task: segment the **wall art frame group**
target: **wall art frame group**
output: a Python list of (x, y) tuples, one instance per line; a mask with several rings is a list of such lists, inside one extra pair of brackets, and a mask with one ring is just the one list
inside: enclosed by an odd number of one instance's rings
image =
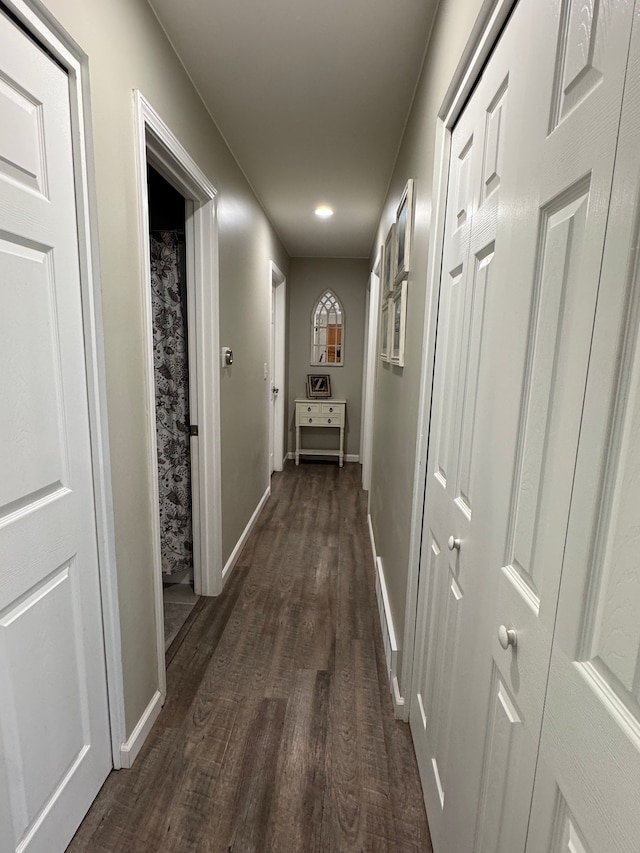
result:
[(382, 250), (380, 321), (380, 358), (384, 361), (400, 367), (404, 367), (404, 357), (408, 288), (408, 280), (411, 268), (414, 208), (414, 179), (409, 179), (404, 188), (396, 213), (396, 218), (389, 228)]

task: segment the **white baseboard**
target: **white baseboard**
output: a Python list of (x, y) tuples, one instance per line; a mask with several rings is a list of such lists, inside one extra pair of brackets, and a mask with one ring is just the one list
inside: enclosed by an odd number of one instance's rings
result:
[[(360, 458), (359, 454), (345, 454), (344, 461), (349, 462), (359, 462)], [(291, 460), (295, 460), (295, 451), (290, 451), (285, 458)], [(304, 452), (301, 452), (301, 456), (304, 456)]]
[(132, 766), (154, 724), (160, 713), (163, 703), (161, 691), (156, 691), (148, 705), (127, 741), (120, 746), (120, 757), (121, 767), (127, 769)]
[(376, 578), (376, 595), (388, 676), (390, 691), (392, 696), (396, 718), (406, 720), (408, 707), (400, 691), (397, 673), (397, 653), (398, 649), (386, 584), (382, 560), (377, 554), (371, 517), (369, 513), (368, 520), (369, 532), (374, 559)]
[(270, 495), (271, 490), (269, 486), (263, 495), (243, 532), (225, 565), (222, 572), (222, 581), (224, 585), (235, 565), (253, 529), (264, 506)]

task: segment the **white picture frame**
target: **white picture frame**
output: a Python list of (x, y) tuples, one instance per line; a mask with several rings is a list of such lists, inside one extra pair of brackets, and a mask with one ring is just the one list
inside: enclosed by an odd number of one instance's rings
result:
[(382, 361), (390, 362), (390, 335), (391, 331), (390, 318), (390, 309), (391, 299), (383, 297), (381, 302), (380, 321), (380, 357)]
[(409, 179), (406, 184), (397, 210), (395, 226), (394, 254), (395, 258), (394, 265), (394, 283), (397, 284), (407, 278), (411, 270), (411, 260), (414, 206), (414, 179)]
[(405, 280), (397, 285), (389, 302), (389, 350), (391, 363), (397, 366), (404, 367), (405, 334), (406, 328), (407, 296), (407, 281)]
[(389, 297), (392, 293), (395, 280), (396, 268), (395, 254), (396, 252), (396, 226), (394, 222), (390, 227), (385, 240), (382, 261), (382, 275), (381, 279), (382, 285), (382, 297)]

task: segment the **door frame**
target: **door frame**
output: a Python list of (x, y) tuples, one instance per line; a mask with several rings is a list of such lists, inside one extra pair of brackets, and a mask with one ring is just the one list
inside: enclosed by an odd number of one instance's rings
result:
[[(421, 370), (416, 455), (414, 471), (409, 553), (401, 677), (401, 692), (404, 697), (413, 690), (413, 670), (417, 622), (417, 606), (422, 544), (422, 536), (429, 442), (441, 270), (444, 242), (445, 220), (452, 130), (492, 51), (515, 5), (518, 0), (485, 0), (482, 6), (445, 95), (436, 120), (435, 149), (432, 192), (433, 210), (429, 240), (429, 258), (426, 283), (427, 293), (423, 332), (424, 343)], [(406, 700), (398, 712), (404, 720), (408, 719), (411, 702)]]
[(39, 43), (43, 45), (68, 73), (72, 135), (72, 147), (78, 239), (79, 264), (92, 462), (92, 474), (96, 515), (97, 547), (112, 757), (114, 769), (121, 768), (121, 748), (126, 739), (125, 711), (114, 527), (104, 351), (104, 340), (99, 262), (95, 170), (92, 141), (88, 58), (47, 10), (32, 0), (3, 0), (4, 5)]
[(378, 251), (369, 279), (369, 284), (367, 290), (367, 303), (365, 319), (366, 325), (365, 333), (366, 351), (363, 367), (363, 380), (362, 421), (360, 447), (360, 457), (362, 464), (362, 487), (365, 491), (370, 492), (373, 443), (373, 428), (378, 357), (377, 352), (378, 343), (380, 288), (380, 268), (382, 252)]
[[(149, 218), (147, 184), (147, 163), (151, 164), (187, 200), (185, 232), (187, 267), (189, 354), (195, 353), (196, 376), (194, 388), (190, 387), (190, 401), (194, 402), (198, 435), (197, 441), (191, 440), (194, 553), (194, 585), (197, 595), (217, 596), (222, 588), (222, 549), (219, 360), (219, 294), (216, 189), (142, 93), (134, 90), (136, 133), (140, 260), (144, 278), (143, 315), (147, 409), (147, 461), (152, 507), (153, 575), (159, 688), (163, 702), (166, 695), (166, 679), (157, 457), (155, 380), (153, 353), (153, 318), (151, 291)], [(207, 519), (207, 524), (200, 524), (199, 519)]]
[[(269, 364), (269, 380), (273, 379), (274, 386), (280, 389), (273, 402), (273, 414), (271, 410), (272, 390), (270, 380), (268, 385), (269, 447), (268, 459), (273, 458), (273, 468), (269, 470), (267, 483), (273, 471), (282, 471), (285, 456), (284, 443), (285, 401), (286, 305), (286, 277), (274, 262), (270, 261), (269, 266), (270, 278), (269, 289), (271, 322), (270, 327), (270, 336), (269, 359), (274, 358), (274, 364)], [(271, 461), (267, 461), (270, 469)]]

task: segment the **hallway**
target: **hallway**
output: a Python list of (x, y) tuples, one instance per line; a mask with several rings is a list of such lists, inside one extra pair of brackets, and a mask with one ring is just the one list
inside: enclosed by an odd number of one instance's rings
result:
[(119, 851), (211, 851), (288, 851), (295, 853), (318, 851), (431, 851), (416, 763), (408, 726), (394, 720), (381, 642), (366, 514), (366, 495), (360, 487), (360, 465), (303, 464), (298, 468), (288, 462), (284, 471), (273, 475), (271, 495), (221, 597), (200, 600), (187, 630), (178, 636), (168, 651), (168, 698), (159, 718), (132, 770), (112, 772), (68, 849), (69, 853)]

